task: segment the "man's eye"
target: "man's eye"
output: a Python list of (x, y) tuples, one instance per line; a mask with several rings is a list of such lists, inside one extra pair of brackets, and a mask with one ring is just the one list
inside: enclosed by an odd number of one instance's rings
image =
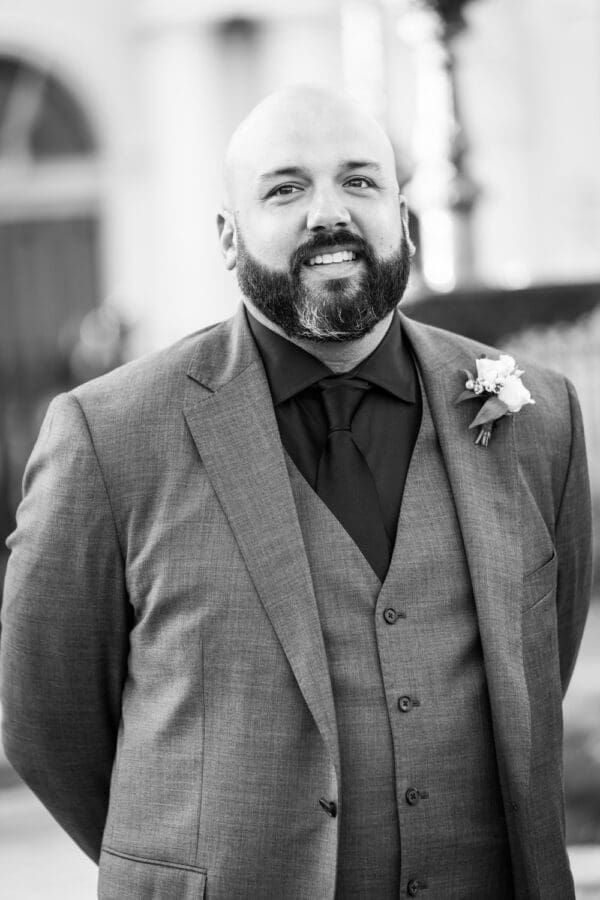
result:
[(287, 196), (299, 191), (301, 190), (297, 185), (291, 184), (285, 184), (277, 187), (271, 191), (270, 196)]
[(345, 184), (349, 187), (358, 188), (373, 187), (373, 182), (369, 179), (363, 176), (356, 176), (347, 180)]

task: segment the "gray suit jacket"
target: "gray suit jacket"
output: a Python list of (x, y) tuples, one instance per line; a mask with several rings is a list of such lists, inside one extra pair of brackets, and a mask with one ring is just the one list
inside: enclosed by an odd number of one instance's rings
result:
[[(338, 822), (318, 802), (337, 797), (340, 773), (334, 702), (312, 583), (265, 374), (241, 312), (233, 319), (186, 338), (170, 349), (128, 365), (53, 401), (27, 468), (17, 528), (11, 538), (2, 617), (4, 740), (7, 756), (60, 823), (92, 858), (100, 861), (100, 897), (212, 897), (333, 898)], [(561, 700), (573, 668), (588, 606), (590, 578), (590, 502), (580, 412), (571, 385), (560, 375), (528, 367), (525, 381), (537, 403), (498, 423), (488, 449), (476, 447), (469, 426), (477, 403), (453, 404), (465, 381), (461, 371), (489, 347), (402, 319), (420, 367), (456, 505), (475, 597), (518, 897), (563, 900), (571, 890), (564, 846)]]

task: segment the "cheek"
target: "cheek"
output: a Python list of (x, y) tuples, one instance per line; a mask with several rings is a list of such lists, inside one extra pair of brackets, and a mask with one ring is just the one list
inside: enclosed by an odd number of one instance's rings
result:
[(390, 227), (380, 232), (376, 244), (374, 241), (374, 248), (378, 255), (384, 258), (389, 257), (398, 252), (401, 244), (402, 236), (402, 230), (399, 224), (396, 228), (390, 222)]
[(384, 258), (396, 253), (399, 249), (403, 232), (400, 212), (398, 206), (390, 206), (380, 210), (378, 215), (371, 217), (370, 221), (365, 223), (365, 236), (370, 242), (376, 253)]
[(295, 231), (283, 218), (258, 216), (250, 216), (239, 222), (239, 226), (246, 246), (251, 255), (258, 261), (273, 268), (282, 269), (287, 269), (291, 257), (297, 248), (299, 240)]

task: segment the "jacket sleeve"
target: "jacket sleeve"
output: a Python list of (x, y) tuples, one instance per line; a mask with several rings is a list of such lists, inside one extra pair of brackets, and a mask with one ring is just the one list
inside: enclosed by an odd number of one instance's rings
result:
[(570, 458), (556, 522), (555, 543), (558, 558), (557, 615), (561, 681), (564, 696), (567, 689), (574, 667), (582, 636), (590, 601), (592, 570), (592, 539), (590, 491), (581, 412), (573, 386), (567, 381), (572, 423)]
[(7, 758), (57, 821), (92, 859), (98, 860), (108, 804), (110, 779), (120, 718), (121, 696), (128, 650), (129, 608), (125, 591), (123, 560), (104, 481), (83, 412), (73, 395), (61, 395), (52, 402), (25, 472), (23, 500), (17, 513), (17, 528), (6, 543), (12, 552), (8, 563), (2, 611), (0, 658), (3, 712), (3, 738)]

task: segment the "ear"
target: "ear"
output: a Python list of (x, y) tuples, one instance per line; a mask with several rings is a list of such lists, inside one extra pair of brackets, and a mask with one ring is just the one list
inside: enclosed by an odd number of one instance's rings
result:
[(408, 247), (410, 257), (414, 256), (416, 252), (416, 248), (410, 237), (409, 228), (408, 206), (405, 198), (401, 193), (399, 197), (400, 213), (403, 231)]
[(233, 216), (229, 211), (224, 210), (217, 215), (217, 226), (221, 251), (225, 261), (225, 265), (228, 270), (232, 270), (235, 268), (237, 259), (236, 232), (235, 222)]

